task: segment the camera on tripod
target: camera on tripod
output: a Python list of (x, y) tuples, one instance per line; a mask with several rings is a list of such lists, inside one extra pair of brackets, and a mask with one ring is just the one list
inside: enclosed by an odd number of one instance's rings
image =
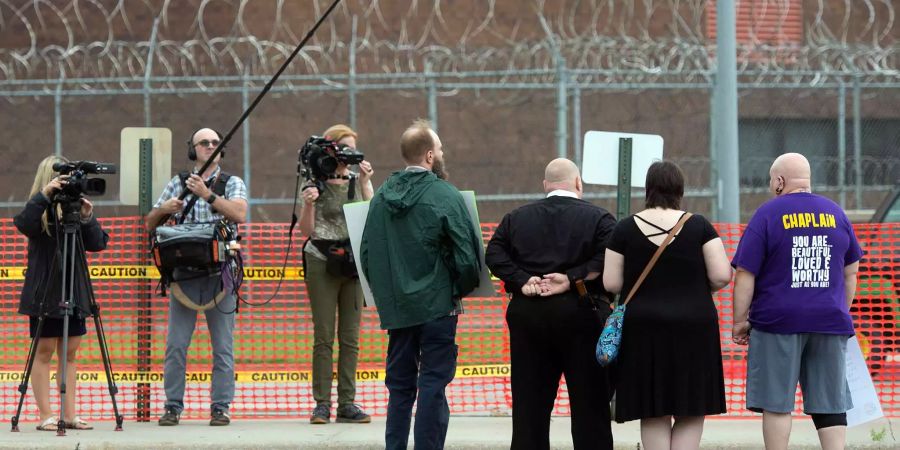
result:
[(364, 154), (346, 145), (337, 143), (327, 137), (311, 136), (300, 150), (300, 172), (310, 184), (314, 185), (321, 191), (321, 183), (330, 178), (336, 178), (335, 173), (339, 164), (352, 165), (361, 163), (364, 159)]
[(79, 199), (82, 195), (97, 196), (105, 194), (106, 183), (104, 179), (87, 177), (88, 174), (116, 174), (116, 165), (108, 163), (100, 163), (89, 161), (74, 161), (76, 162), (58, 163), (53, 164), (52, 169), (62, 175), (69, 175), (67, 182), (57, 195), (71, 199)]

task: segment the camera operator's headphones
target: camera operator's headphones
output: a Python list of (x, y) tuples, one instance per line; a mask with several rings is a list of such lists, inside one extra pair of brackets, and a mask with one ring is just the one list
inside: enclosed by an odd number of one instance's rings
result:
[[(197, 157), (195, 146), (193, 139), (198, 132), (204, 129), (211, 128), (207, 127), (203, 127), (198, 129), (191, 133), (190, 138), (187, 142), (188, 150), (188, 158), (192, 161), (196, 161)], [(224, 138), (219, 131), (212, 129), (216, 134), (220, 141)], [(223, 159), (225, 155), (224, 146), (219, 154)]]

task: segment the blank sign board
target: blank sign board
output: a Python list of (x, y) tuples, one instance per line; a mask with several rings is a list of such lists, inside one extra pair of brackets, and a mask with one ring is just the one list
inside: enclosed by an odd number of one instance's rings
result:
[(590, 131), (585, 134), (582, 174), (584, 182), (591, 184), (606, 185), (618, 185), (619, 147), (619, 138), (632, 138), (631, 187), (645, 187), (645, 181), (647, 170), (653, 162), (661, 160), (663, 156), (663, 137), (656, 135), (594, 131)]
[(120, 136), (120, 201), (127, 205), (139, 205), (140, 139), (152, 139), (152, 202), (156, 200), (172, 177), (171, 168), (172, 133), (168, 128), (153, 128), (127, 127), (122, 129)]

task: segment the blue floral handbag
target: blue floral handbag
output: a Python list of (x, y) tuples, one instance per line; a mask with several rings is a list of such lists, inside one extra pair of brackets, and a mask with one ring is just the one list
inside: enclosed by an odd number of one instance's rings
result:
[(622, 327), (626, 305), (622, 304), (615, 307), (611, 314), (607, 319), (601, 335), (596, 346), (596, 358), (601, 366), (607, 366), (617, 357), (622, 337)]
[(595, 356), (599, 364), (605, 367), (611, 364), (618, 355), (621, 343), (624, 318), (626, 307), (664, 250), (690, 217), (692, 213), (684, 213), (678, 222), (669, 232), (666, 238), (656, 251), (636, 282), (633, 286), (624, 302), (616, 306), (606, 321), (602, 332), (595, 349)]

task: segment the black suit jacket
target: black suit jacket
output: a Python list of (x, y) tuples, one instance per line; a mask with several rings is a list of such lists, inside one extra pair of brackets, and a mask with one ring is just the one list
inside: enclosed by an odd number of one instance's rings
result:
[[(560, 196), (552, 196), (521, 207), (505, 215), (495, 232), (486, 249), (486, 262), (492, 273), (504, 282), (508, 293), (521, 294), (521, 289), (530, 277), (553, 273), (566, 273), (571, 281), (585, 278), (589, 272), (598, 272), (602, 274), (605, 254), (605, 244), (617, 221), (607, 210), (580, 199)], [(602, 285), (602, 276), (586, 284), (592, 293), (609, 297)]]

